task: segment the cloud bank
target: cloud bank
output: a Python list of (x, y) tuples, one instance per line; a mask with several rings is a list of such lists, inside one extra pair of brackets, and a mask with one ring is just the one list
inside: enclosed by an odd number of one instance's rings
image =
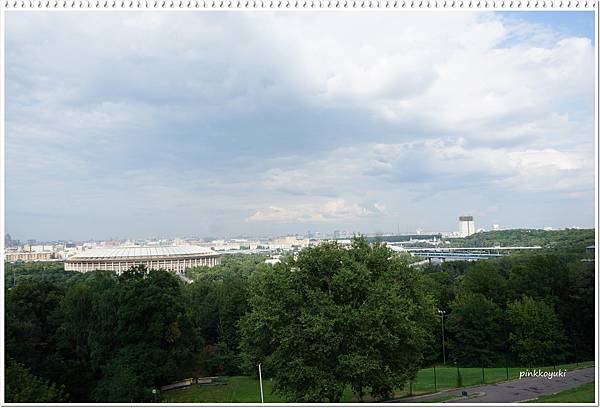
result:
[(488, 227), (495, 222), (509, 227), (594, 226), (594, 47), (590, 38), (501, 14), (468, 12), (422, 12), (184, 13), (12, 12), (6, 17), (6, 230), (17, 238), (74, 239), (119, 237), (277, 234), (321, 230), (346, 229), (367, 232), (423, 229), (454, 230), (458, 214), (473, 213), (479, 226)]

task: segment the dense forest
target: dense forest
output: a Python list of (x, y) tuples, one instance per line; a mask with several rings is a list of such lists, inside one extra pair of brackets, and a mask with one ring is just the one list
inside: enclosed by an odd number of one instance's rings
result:
[(454, 238), (449, 240), (451, 247), (474, 247), (503, 246), (539, 246), (545, 249), (554, 249), (561, 252), (580, 252), (587, 246), (594, 245), (595, 241), (595, 229), (570, 229), (550, 231), (535, 229), (512, 229), (510, 230), (488, 231), (474, 234), (464, 238)]
[(338, 401), (340, 390), (349, 385), (359, 397), (367, 393), (382, 399), (416, 373), (418, 368), (442, 362), (441, 317), (445, 318), (446, 362), (463, 366), (530, 365), (580, 361), (594, 359), (594, 262), (582, 261), (589, 241), (582, 231), (567, 240), (546, 237), (543, 241), (562, 243), (544, 250), (478, 262), (451, 262), (415, 268), (380, 244), (369, 245), (365, 239), (355, 239), (350, 249), (331, 242), (302, 251), (297, 258), (287, 257), (275, 266), (264, 264), (264, 255), (225, 255), (219, 267), (188, 269), (187, 274), (194, 283), (185, 283), (169, 272), (135, 268), (121, 275), (100, 271), (82, 274), (63, 271), (61, 263), (5, 264), (5, 385), (7, 402), (149, 402), (161, 400), (157, 387), (188, 376), (256, 374), (256, 363), (263, 362), (263, 374), (274, 379), (275, 389), (291, 401)]

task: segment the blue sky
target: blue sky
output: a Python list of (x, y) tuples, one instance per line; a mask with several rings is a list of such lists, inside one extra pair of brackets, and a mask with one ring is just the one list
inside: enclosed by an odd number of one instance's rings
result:
[(561, 35), (566, 36), (585, 37), (591, 39), (593, 46), (595, 42), (595, 20), (593, 11), (584, 11), (575, 10), (562, 12), (550, 11), (520, 11), (498, 12), (499, 15), (515, 21), (521, 20), (531, 24), (541, 25), (549, 30), (555, 31)]
[(160, 13), (76, 12), (6, 12), (6, 231), (16, 238), (63, 239), (262, 235), (341, 230), (362, 231), (456, 230), (458, 215), (473, 214), (477, 227), (594, 226), (594, 79), (593, 12), (444, 13), (324, 12), (283, 13), (219, 12)]

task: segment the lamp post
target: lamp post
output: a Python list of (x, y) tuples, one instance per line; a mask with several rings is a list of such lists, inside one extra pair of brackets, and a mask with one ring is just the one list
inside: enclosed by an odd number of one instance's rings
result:
[(446, 313), (445, 311), (438, 309), (438, 313), (441, 315), (442, 331), (442, 341), (443, 359), (443, 363), (445, 366), (446, 362), (445, 343), (445, 339), (444, 320), (444, 316)]
[(261, 403), (264, 403), (264, 398), (263, 389), (262, 378), (261, 365), (259, 362), (258, 366), (259, 378), (260, 385)]

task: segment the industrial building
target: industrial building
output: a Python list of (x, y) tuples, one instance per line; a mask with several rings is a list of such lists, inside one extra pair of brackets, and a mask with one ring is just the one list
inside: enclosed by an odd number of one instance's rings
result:
[(133, 247), (101, 248), (90, 249), (75, 255), (66, 260), (64, 266), (65, 270), (73, 271), (86, 272), (97, 270), (106, 270), (120, 273), (134, 266), (144, 265), (149, 269), (162, 269), (179, 273), (184, 272), (187, 268), (203, 266), (212, 267), (220, 264), (220, 254), (207, 248), (196, 246), (155, 246), (151, 247), (131, 246)]

